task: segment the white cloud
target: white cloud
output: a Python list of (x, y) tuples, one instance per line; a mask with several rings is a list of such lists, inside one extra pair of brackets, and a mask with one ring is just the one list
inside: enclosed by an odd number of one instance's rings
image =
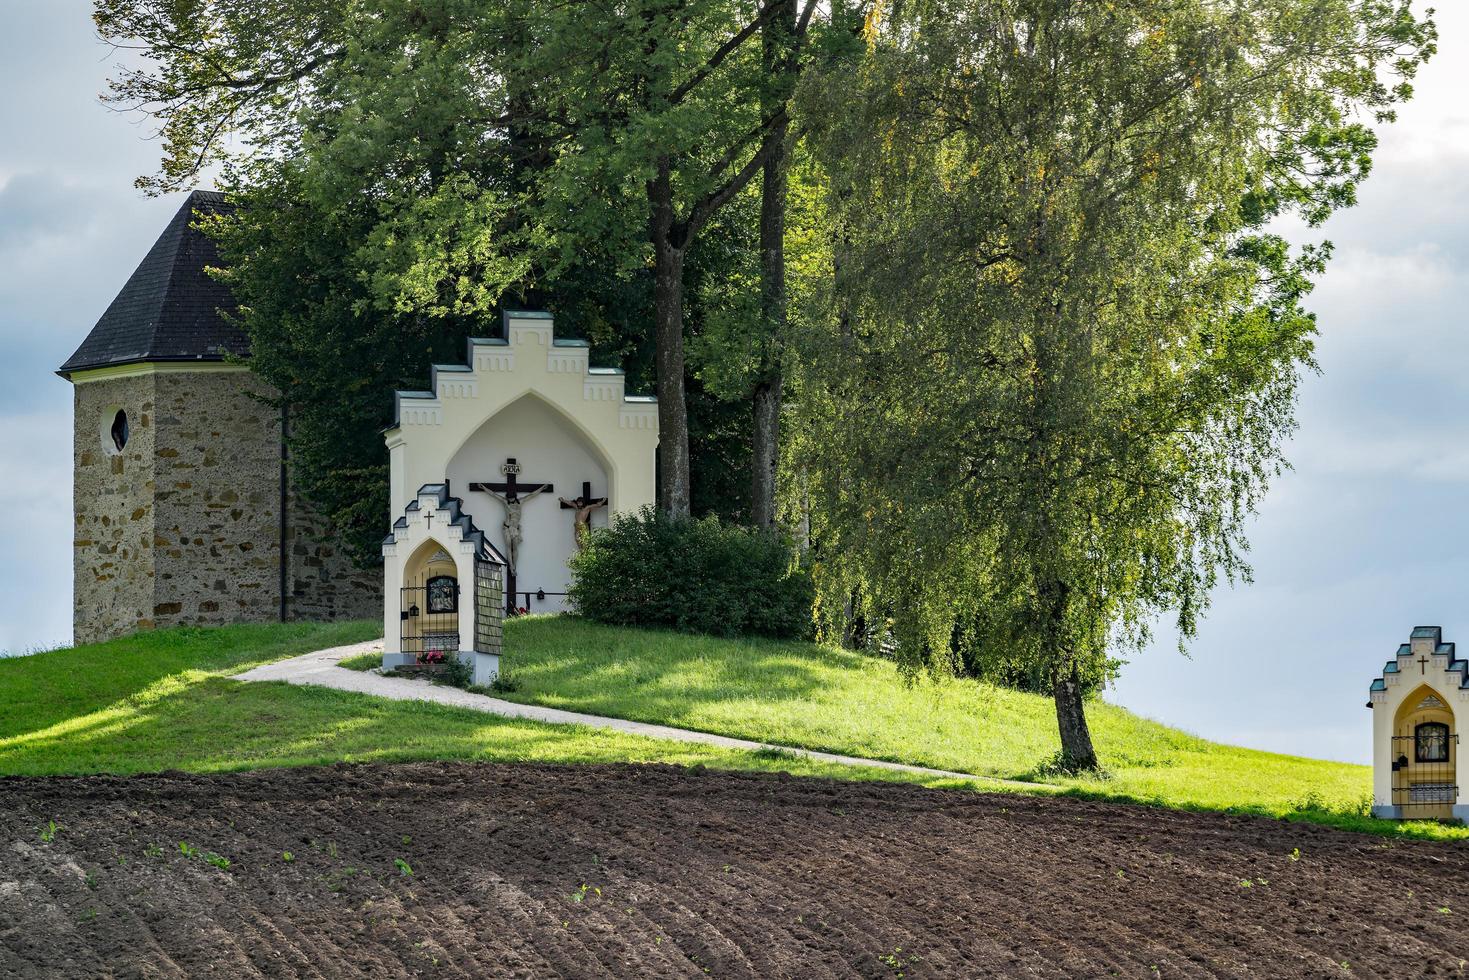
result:
[(0, 458), (7, 479), (0, 480), (0, 514), (4, 514), (4, 533), (0, 535), (0, 614), (0, 651), (20, 651), (37, 646), (53, 646), (71, 640), (71, 563), (72, 519), (71, 424), (69, 411), (62, 413), (15, 414), (6, 416), (0, 426)]

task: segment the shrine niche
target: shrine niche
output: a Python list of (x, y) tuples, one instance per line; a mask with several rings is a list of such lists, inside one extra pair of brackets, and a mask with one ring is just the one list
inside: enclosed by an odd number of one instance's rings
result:
[(457, 565), (452, 556), (435, 539), (431, 538), (421, 545), (407, 563), (403, 585), (400, 589), (404, 652), (412, 652), (419, 663), (438, 663), (459, 651), (459, 581)]
[(1461, 756), (1455, 712), (1469, 709), (1469, 663), (1457, 657), (1455, 644), (1443, 642), (1440, 627), (1417, 627), (1370, 687), (1368, 706), (1374, 713), (1374, 783), (1373, 816), (1397, 819), (1469, 818), (1469, 803), (1464, 788), (1469, 785), (1469, 770)]
[[(612, 516), (654, 503), (658, 432), (656, 400), (626, 393), (621, 370), (590, 367), (587, 342), (555, 338), (550, 314), (512, 311), (504, 316), (502, 337), (469, 339), (466, 365), (434, 365), (428, 391), (396, 393), (396, 423), (384, 433), (390, 454), (393, 516), (401, 522), (425, 489), (440, 488), (458, 516), (467, 519), (502, 565), (503, 610), (553, 613), (564, 609), (570, 577), (567, 562), (592, 528), (605, 525)], [(423, 575), (395, 542), (392, 557), (385, 551), (385, 629), (400, 636), (399, 646), (417, 642), (403, 633), (403, 589)], [(455, 574), (459, 604), (466, 602), (463, 568)], [(463, 628), (458, 630), (462, 651), (467, 649)], [(419, 615), (427, 615), (426, 591)]]
[(383, 542), (385, 601), (383, 668), (438, 665), (457, 658), (470, 666), (473, 683), (487, 685), (498, 679), (507, 561), (442, 483), (422, 486)]

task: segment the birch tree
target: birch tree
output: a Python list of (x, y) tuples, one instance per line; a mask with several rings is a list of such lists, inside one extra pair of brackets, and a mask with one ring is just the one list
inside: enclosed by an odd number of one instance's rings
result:
[(1296, 214), (1315, 226), (1352, 201), (1370, 166), (1376, 127), (1411, 93), (1408, 81), (1433, 48), (1433, 27), (1397, 0), (1132, 0), (1100, 4), (1053, 0), (910, 0), (895, 19), (869, 23), (869, 54), (860, 65), (808, 80), (801, 105), (828, 182), (835, 246), (826, 326), (806, 341), (802, 355), (802, 455), (816, 489), (815, 534), (829, 626), (854, 591), (866, 621), (888, 624), (906, 670), (947, 668), (957, 639), (991, 646), (1041, 667), (1054, 699), (1064, 768), (1098, 768), (1081, 694), (1106, 668), (1109, 651), (1138, 648), (1158, 614), (1170, 611), (1187, 639), (1220, 579), (1248, 579), (1246, 519), (1282, 466), (1302, 372), (1311, 370), (1316, 323), (1303, 302), (1330, 246), (1294, 249), (1268, 230), (1272, 219)]

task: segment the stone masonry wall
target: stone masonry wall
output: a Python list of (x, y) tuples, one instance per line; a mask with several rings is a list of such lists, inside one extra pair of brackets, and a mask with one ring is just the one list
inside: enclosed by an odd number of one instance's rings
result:
[(154, 537), (156, 568), (154, 618), (158, 626), (186, 623), (261, 622), (279, 618), (278, 544), (280, 447), (278, 414), (269, 406), (251, 395), (269, 392), (251, 373), (241, 372), (161, 373), (156, 376), (156, 507)]
[[(154, 390), (153, 376), (140, 376), (74, 386), (74, 642), (91, 643), (153, 624), (154, 606)], [(127, 413), (130, 436), (121, 454), (115, 451), (108, 436), (118, 408)]]
[(382, 616), (383, 575), (380, 567), (363, 570), (355, 568), (349, 558), (326, 535), (324, 522), (303, 495), (293, 491), (289, 498), (287, 536), (288, 556), (288, 617), (301, 620), (376, 619)]
[[(75, 633), (78, 644), (138, 629), (187, 624), (276, 621), (280, 614), (280, 426), (277, 411), (251, 395), (269, 390), (249, 372), (161, 372), (137, 377), (83, 382), (76, 386), (76, 462)], [(381, 573), (357, 571), (329, 540), (319, 540), (321, 523), (298, 493), (289, 495), (287, 533), (287, 617), (291, 619), (376, 618), (381, 612)], [(98, 430), (100, 414), (114, 403), (138, 404), (139, 420), (123, 456), (108, 458)]]

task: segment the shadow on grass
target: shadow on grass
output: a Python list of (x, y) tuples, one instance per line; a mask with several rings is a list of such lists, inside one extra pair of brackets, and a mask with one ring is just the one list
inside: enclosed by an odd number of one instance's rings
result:
[(737, 753), (571, 726), (550, 726), (422, 702), (393, 701), (360, 694), (280, 683), (242, 682), (195, 672), (191, 683), (143, 704), (111, 706), (52, 729), (0, 740), (0, 775), (128, 774), (176, 769), (205, 772), (357, 761), (477, 760), (489, 761), (710, 763)]
[(569, 616), (520, 618), (507, 624), (505, 667), (520, 689), (510, 700), (556, 706), (575, 704), (579, 711), (651, 721), (683, 717), (701, 705), (726, 704), (757, 697), (764, 703), (810, 702), (823, 687), (830, 670), (857, 669), (871, 661), (860, 655), (809, 644), (756, 638), (730, 639), (660, 630), (606, 627)]
[(28, 733), (41, 732), (116, 705), (121, 710), (129, 698), (139, 696), (169, 676), (190, 670), (207, 671), (244, 668), (327, 647), (362, 641), (380, 635), (380, 625), (369, 621), (328, 624), (312, 623), (241, 625), (215, 628), (190, 627), (139, 633), (107, 642), (40, 653), (23, 658), (0, 660), (0, 741)]

